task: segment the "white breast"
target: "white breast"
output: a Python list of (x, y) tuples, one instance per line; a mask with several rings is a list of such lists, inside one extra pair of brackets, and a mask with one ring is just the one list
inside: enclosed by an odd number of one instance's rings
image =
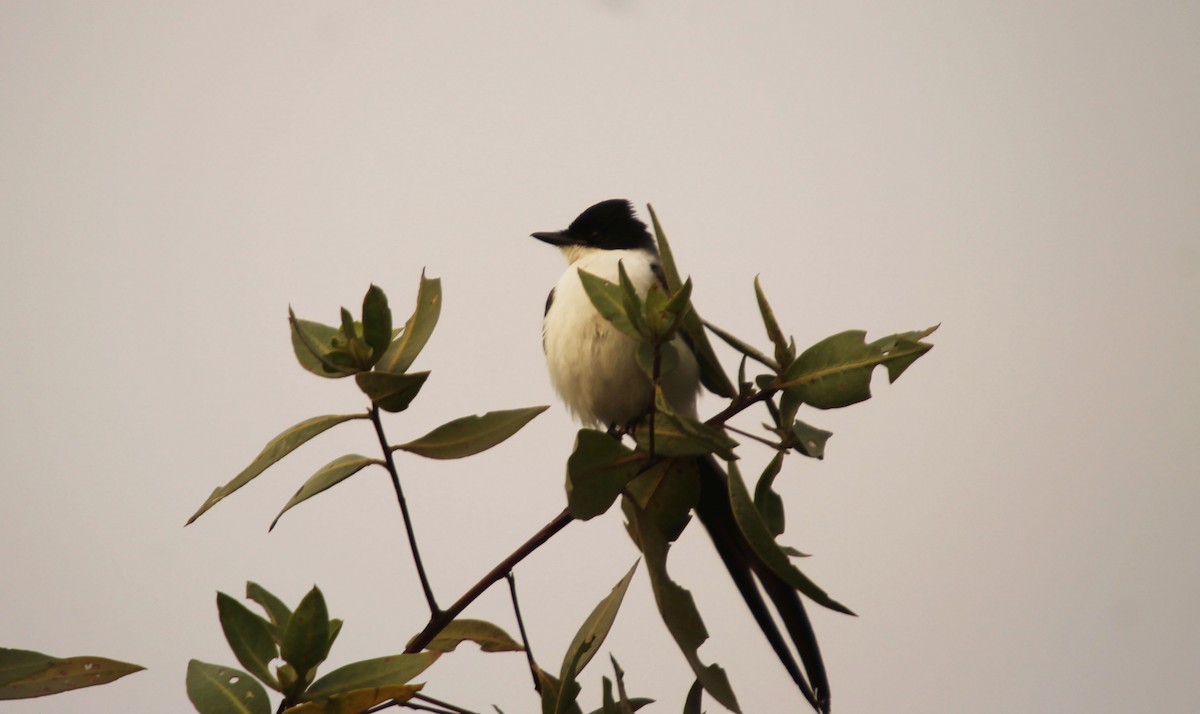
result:
[[(544, 346), (552, 384), (568, 408), (586, 425), (605, 428), (611, 425), (624, 426), (648, 412), (653, 397), (651, 382), (635, 361), (636, 342), (614, 328), (595, 311), (579, 280), (577, 268), (615, 283), (618, 279), (618, 262), (622, 261), (632, 283), (643, 297), (656, 278), (644, 251), (600, 251), (575, 248), (567, 257), (573, 261), (555, 287), (554, 299), (543, 322)], [(680, 365), (663, 379), (664, 390), (676, 411), (694, 417), (696, 394), (698, 390), (698, 369), (689, 349), (677, 338), (675, 346), (680, 355)]]

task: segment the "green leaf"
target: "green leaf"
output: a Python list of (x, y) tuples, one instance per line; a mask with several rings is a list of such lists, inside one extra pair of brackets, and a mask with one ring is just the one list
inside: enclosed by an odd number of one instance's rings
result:
[(636, 561), (623, 577), (613, 588), (611, 592), (598, 603), (581, 626), (567, 649), (559, 678), (562, 682), (573, 681), (591, 660), (602, 644), (615, 621), (616, 616), (638, 564)]
[(270, 441), (256, 458), (232, 480), (224, 486), (217, 488), (194, 514), (187, 520), (188, 525), (218, 502), (245, 485), (275, 463), (304, 443), (334, 426), (347, 421), (368, 418), (367, 414), (352, 414), (350, 415), (327, 415), (315, 417), (301, 422), (289, 428)]
[(756, 485), (754, 497), (754, 503), (761, 514), (763, 521), (774, 538), (785, 531), (785, 518), (783, 501), (779, 494), (772, 489), (774, 479), (780, 473), (785, 452), (777, 452), (763, 472)]
[[(701, 381), (710, 391), (727, 398), (733, 398), (738, 393), (721, 366), (704, 332), (701, 319), (694, 307), (682, 318), (682, 328), (695, 355), (700, 368)], [(681, 288), (683, 283), (676, 265), (671, 248), (652, 205), (648, 205), (660, 255), (660, 260), (667, 286), (673, 294)]]
[[(607, 703), (601, 707), (592, 711), (590, 714), (609, 714), (614, 712), (619, 714), (623, 710), (616, 709), (617, 703), (612, 700), (611, 687), (611, 683), (606, 676), (602, 680)], [(635, 712), (650, 704), (654, 703), (655, 699), (640, 697), (633, 697), (628, 699), (630, 710)]]
[(618, 711), (616, 703), (612, 695), (612, 682), (606, 677), (602, 677), (602, 705), (600, 710), (597, 711), (603, 714), (625, 714)]
[(27, 650), (0, 648), (0, 700), (10, 700), (32, 698), (109, 683), (127, 675), (145, 669), (137, 665), (99, 657), (85, 656), (59, 658)]
[(729, 496), (736, 523), (751, 547), (767, 566), (793, 587), (820, 605), (844, 614), (855, 615), (852, 611), (834, 600), (793, 565), (788, 556), (775, 541), (771, 532), (751, 498), (735, 463), (730, 461), (728, 470)]
[(704, 665), (697, 650), (709, 636), (690, 592), (671, 580), (666, 566), (669, 544), (649, 516), (630, 499), (623, 499), (623, 507), (629, 520), (630, 531), (644, 556), (657, 606), (665, 624), (704, 689), (720, 703), (732, 712), (741, 712), (724, 670), (716, 664)]
[(690, 511), (698, 502), (700, 487), (695, 458), (663, 459), (626, 485), (626, 492), (648, 516), (668, 542), (674, 542), (690, 521)]
[(383, 465), (381, 461), (357, 454), (350, 454), (338, 458), (325, 465), (309, 478), (287, 503), (272, 522), (269, 529), (273, 529), (284, 513), (300, 503), (313, 497), (346, 479), (368, 465), (376, 464)]
[(641, 341), (642, 337), (636, 326), (635, 320), (640, 319), (640, 314), (636, 313), (632, 317), (626, 310), (626, 295), (620, 286), (580, 269), (578, 274), (585, 292), (599, 314), (621, 332), (634, 339)]
[(422, 271), (417, 297), (416, 306), (399, 337), (393, 341), (375, 367), (376, 371), (396, 373), (403, 373), (407, 371), (426, 344), (439, 319), (442, 299), (440, 279), (427, 279)]
[(62, 659), (27, 650), (0, 648), (0, 687), (8, 683), (49, 669), (63, 661)]
[(327, 657), (329, 649), (329, 620), (327, 608), (322, 593), (315, 585), (305, 596), (295, 610), (283, 634), (281, 649), (282, 659), (294, 668), (303, 683), (312, 682), (313, 670)]
[(630, 322), (637, 332), (636, 339), (643, 339), (648, 336), (649, 331), (644, 319), (645, 309), (641, 298), (629, 277), (622, 261), (618, 260), (618, 273), (619, 285), (621, 289), (624, 311)]
[[(777, 426), (776, 432), (785, 442), (789, 440), (789, 435), (786, 425), (794, 423), (803, 401), (792, 392), (785, 391), (779, 393), (779, 408), (771, 411)], [(767, 388), (770, 384), (768, 379)]]
[(693, 683), (686, 697), (683, 710), (683, 714), (703, 714), (701, 709), (703, 688), (700, 681), (698, 680)]
[(643, 337), (656, 341), (661, 341), (668, 334), (672, 321), (672, 317), (666, 310), (668, 298), (665, 288), (655, 281), (648, 287), (642, 309), (646, 331)]
[(329, 649), (332, 649), (332, 646), (340, 633), (344, 623), (343, 620), (336, 618), (331, 618), (330, 620), (329, 637), (328, 635), (329, 643)]
[(674, 291), (666, 305), (663, 307), (664, 311), (670, 315), (672, 319), (672, 326), (682, 321), (683, 317), (692, 309), (690, 299), (693, 289), (693, 285), (690, 276), (679, 288)]
[(739, 367), (737, 375), (737, 386), (739, 398), (749, 396), (753, 385), (746, 379), (746, 370), (747, 356), (743, 354), (739, 362)]
[(617, 709), (618, 714), (632, 714), (635, 710), (627, 694), (624, 683), (624, 673), (614, 656), (610, 655), (610, 659), (613, 667), (618, 692)]
[(535, 406), (517, 409), (493, 411), (482, 415), (475, 415), (458, 418), (440, 426), (414, 441), (391, 447), (393, 451), (402, 450), (432, 459), (453, 459), (471, 456), (486, 450), (504, 441), (521, 429), (536, 416), (546, 410), (549, 406)]
[(422, 683), (417, 685), (390, 685), (372, 688), (351, 690), (329, 695), (325, 695), (284, 710), (283, 714), (363, 714), (377, 705), (393, 701), (402, 703), (411, 700), (423, 687)]
[[(658, 379), (662, 378), (677, 368), (679, 363), (679, 352), (675, 342), (658, 343), (659, 357)], [(635, 358), (639, 366), (648, 377), (655, 379), (654, 360), (655, 345), (647, 342), (639, 342), (635, 352)]]
[(234, 668), (205, 663), (194, 659), (188, 663), (186, 686), (189, 699), (200, 714), (271, 714), (272, 709), (266, 690), (248, 674)]
[(559, 705), (564, 706), (566, 714), (582, 714), (575, 700), (580, 690), (578, 684), (573, 684), (565, 699), (558, 679), (543, 670), (534, 663), (532, 667), (539, 686), (542, 714), (555, 714)]
[(267, 613), (269, 618), (272, 637), (277, 643), (281, 642), (282, 633), (286, 628), (291, 616), (291, 611), (281, 600), (261, 586), (253, 582), (247, 582), (246, 593), (247, 598), (259, 604)]
[(217, 604), (220, 622), (227, 641), (239, 662), (252, 674), (273, 689), (280, 690), (279, 684), (269, 667), (270, 663), (278, 657), (278, 649), (272, 636), (270, 626), (268, 622), (225, 593), (217, 593)]
[(387, 412), (394, 413), (405, 410), (418, 394), (429, 375), (429, 371), (413, 373), (396, 373), (372, 371), (358, 373), (355, 378), (359, 387), (372, 401), (377, 406)]
[(387, 298), (383, 290), (372, 284), (364, 297), (362, 311), (363, 339), (371, 349), (371, 358), (368, 363), (375, 364), (380, 360), (390, 344), (392, 337), (392, 316), (388, 304)]
[(610, 508), (623, 488), (645, 466), (647, 455), (635, 453), (605, 433), (589, 429), (581, 429), (578, 433), (573, 451), (567, 462), (566, 489), (568, 508), (575, 519), (587, 520), (604, 513)]
[(713, 333), (724, 342), (745, 356), (755, 360), (777, 373), (782, 370), (779, 364), (774, 360), (767, 356), (751, 345), (712, 323), (704, 321), (703, 326)]
[(920, 341), (936, 331), (940, 325), (936, 325), (924, 330), (895, 334), (877, 340), (870, 345), (892, 358), (885, 363), (889, 376), (889, 383), (894, 383), (908, 367), (933, 346)]
[[(653, 413), (654, 423), (654, 455), (658, 457), (675, 457), (700, 456), (715, 453), (726, 459), (736, 458), (733, 452), (738, 443), (721, 430), (683, 416), (670, 413), (666, 405), (660, 398), (657, 410)], [(650, 445), (650, 431), (648, 423), (639, 427), (634, 435), (639, 448), (648, 453)]]
[(356, 662), (336, 669), (316, 680), (305, 693), (305, 699), (313, 699), (341, 692), (405, 684), (422, 673), (437, 660), (441, 652), (426, 652), (394, 655)]
[(795, 419), (791, 431), (791, 438), (790, 442), (793, 448), (800, 453), (819, 460), (823, 459), (826, 443), (833, 433), (818, 428), (801, 421)]
[(807, 404), (822, 409), (844, 407), (870, 398), (870, 379), (873, 369), (882, 364), (887, 366), (890, 381), (895, 381), (903, 371), (933, 346), (918, 340), (936, 330), (936, 326), (924, 331), (889, 336), (869, 344), (865, 342), (865, 332), (860, 330), (842, 332), (819, 342), (806, 350), (788, 367), (776, 386), (789, 392)]
[(339, 329), (319, 323), (297, 318), (289, 307), (289, 323), (291, 327), (291, 338), (294, 352), (300, 365), (309, 372), (325, 378), (342, 378), (360, 371), (344, 350), (344, 340)]
[(757, 301), (767, 334), (774, 346), (776, 364), (781, 365), (791, 364), (795, 356), (794, 344), (789, 344), (788, 340), (783, 334), (776, 320), (775, 316), (762, 288), (758, 277), (756, 276), (754, 284)]
[(479, 645), (482, 652), (500, 652), (523, 651), (523, 647), (518, 643), (501, 628), (493, 623), (476, 619), (460, 618), (452, 621), (427, 645), (425, 649), (440, 652), (449, 652), (455, 650), (458, 645), (464, 641), (472, 641)]

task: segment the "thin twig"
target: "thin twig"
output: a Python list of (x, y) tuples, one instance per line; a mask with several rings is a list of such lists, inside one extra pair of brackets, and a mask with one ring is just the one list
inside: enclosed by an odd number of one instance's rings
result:
[(457, 714), (478, 714), (475, 712), (458, 706), (432, 697), (422, 693), (415, 693), (412, 698), (421, 700), (435, 706), (441, 707), (445, 710)]
[(411, 700), (399, 703), (400, 707), (414, 710), (431, 712), (434, 714), (455, 714), (450, 710), (443, 709), (438, 707), (414, 703)]
[(385, 465), (390, 475), (401, 511), (407, 536), (415, 565), (431, 614), (431, 618), (436, 618), (441, 612), (437, 604), (424, 568), (420, 555), (406, 501), (403, 493), (391, 450), (383, 430), (378, 406), (372, 405), (369, 413), (375, 429), (382, 450), (385, 456)]
[(740, 435), (758, 442), (778, 451), (784, 449), (781, 445), (759, 436), (734, 427), (726, 423), (724, 426), (725, 430), (731, 431)]
[(515, 616), (520, 636), (526, 655), (534, 688), (537, 693), (541, 695), (541, 683), (537, 675), (537, 667), (527, 635), (520, 609), (516, 589), (514, 572), (510, 571), (504, 575), (509, 587)]
[(496, 566), (446, 610), (433, 613), (427, 626), (408, 643), (405, 653), (414, 653), (422, 650), (458, 615), (493, 584), (502, 578), (522, 560), (574, 520), (568, 509), (564, 510)]
[(755, 403), (770, 399), (779, 389), (770, 388), (760, 391), (752, 392), (743, 397), (736, 398), (729, 406), (703, 422), (710, 426), (724, 427), (726, 421)]

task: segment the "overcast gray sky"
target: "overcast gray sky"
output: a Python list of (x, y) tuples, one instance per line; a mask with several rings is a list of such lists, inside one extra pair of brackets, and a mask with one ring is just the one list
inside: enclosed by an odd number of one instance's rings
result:
[[(556, 404), (512, 440), (482, 457), (451, 463), (399, 459), (436, 592), (449, 602), (561, 508), (563, 466), (576, 429), (550, 389), (539, 350), (541, 305), (564, 264), (529, 232), (561, 228), (587, 205), (613, 196), (656, 205), (705, 317), (762, 344), (751, 282), (759, 274), (785, 328), (803, 346), (850, 327), (879, 335), (941, 323), (933, 350), (893, 386), (877, 378), (874, 400), (842, 411), (801, 414), (835, 433), (823, 463), (792, 459), (779, 482), (791, 515), (784, 541), (812, 554), (804, 570), (861, 617), (813, 612), (839, 712), (1191, 712), (1200, 657), (1197, 442), (1200, 275), (1200, 5), (1186, 2), (504, 2), (4, 2), (0, 7), (0, 321), (4, 328), (0, 452), (0, 646), (121, 658), (150, 668), (112, 685), (6, 706), (6, 712), (184, 711), (187, 659), (234, 664), (216, 620), (215, 590), (238, 594), (251, 578), (294, 603), (315, 582), (345, 625), (331, 664), (393, 653), (424, 623), (424, 607), (384, 472), (371, 470), (265, 527), (309, 472), (344, 452), (373, 453), (372, 433), (356, 421), (307, 446), (184, 530), (183, 521), (281, 429), (315, 414), (358, 411), (365, 403), (352, 384), (315, 379), (293, 363), (285, 308), (330, 323), (374, 281), (406, 316), (423, 266), (444, 281), (442, 322), (417, 366), (435, 372), (411, 410), (386, 422), (395, 443), (461, 414), (535, 404)], [(637, 558), (616, 514), (565, 531), (517, 571), (535, 653), (553, 671), (579, 622)], [(714, 637), (702, 652), (726, 667), (747, 713), (806, 708), (754, 628), (699, 528), (672, 551), (672, 574), (694, 592)], [(605, 647), (625, 666), (630, 691), (677, 712), (692, 678), (657, 616), (642, 572)], [(461, 652), (428, 672), (428, 693), (477, 709), (535, 710), (522, 656)], [(495, 591), (468, 612), (514, 629), (504, 593)], [(585, 673), (584, 703), (596, 706), (605, 657)], [(756, 473), (769, 455), (747, 445), (744, 470)]]

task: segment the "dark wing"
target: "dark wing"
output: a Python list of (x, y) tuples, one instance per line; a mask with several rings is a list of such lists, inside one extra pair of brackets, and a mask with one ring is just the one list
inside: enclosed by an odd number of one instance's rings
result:
[[(544, 317), (548, 314), (550, 308), (553, 303), (555, 295), (555, 289), (552, 289), (549, 293), (545, 304)], [(545, 353), (545, 327), (543, 322), (542, 340), (543, 344), (543, 350)]]

